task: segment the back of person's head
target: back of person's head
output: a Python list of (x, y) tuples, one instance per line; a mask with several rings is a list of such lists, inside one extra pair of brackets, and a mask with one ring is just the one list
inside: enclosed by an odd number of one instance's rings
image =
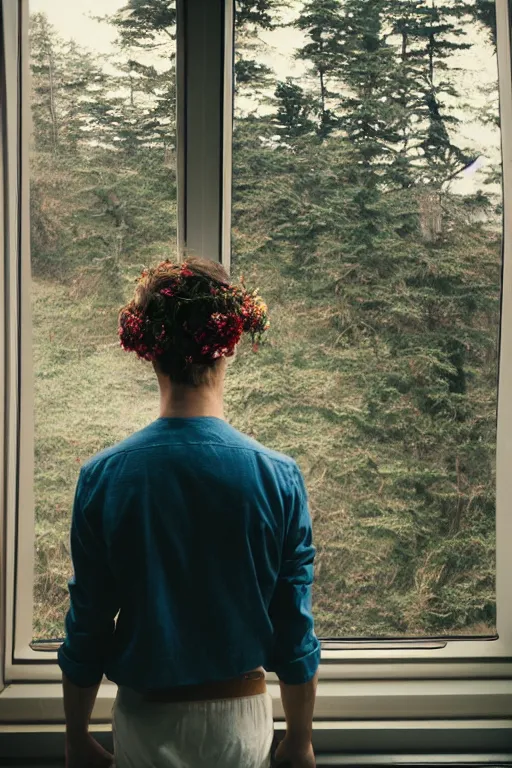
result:
[(134, 298), (119, 311), (119, 333), (121, 346), (127, 351), (135, 351), (138, 357), (153, 362), (161, 373), (168, 376), (173, 383), (195, 387), (210, 383), (215, 376), (221, 359), (232, 356), (243, 332), (251, 333), (253, 340), (259, 339), (269, 325), (266, 306), (255, 291), (251, 293), (242, 286), (231, 285), (228, 274), (220, 263), (191, 256), (182, 265), (167, 260), (159, 263), (156, 267), (144, 270), (138, 279)]

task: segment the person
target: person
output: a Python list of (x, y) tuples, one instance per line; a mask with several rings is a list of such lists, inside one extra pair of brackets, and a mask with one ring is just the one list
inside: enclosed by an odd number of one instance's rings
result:
[[(75, 493), (70, 539), (74, 575), (69, 582), (70, 606), (66, 618), (66, 638), (57, 655), (62, 672), (66, 726), (66, 763), (68, 768), (179, 768), (265, 768), (270, 765), (273, 736), (272, 699), (266, 688), (265, 670), (278, 674), (287, 731), (275, 754), (275, 762), (301, 768), (313, 767), (312, 723), (320, 653), (310, 606), (315, 552), (304, 477), (294, 459), (270, 449), (232, 427), (224, 416), (223, 394), (226, 369), (244, 332), (258, 345), (269, 327), (268, 309), (257, 292), (232, 283), (220, 263), (192, 257), (180, 265), (167, 260), (141, 273), (133, 300), (119, 311), (120, 346), (153, 364), (160, 388), (160, 416), (147, 426), (86, 461), (81, 467)], [(112, 717), (114, 757), (89, 734), (89, 722), (103, 674), (118, 686)]]

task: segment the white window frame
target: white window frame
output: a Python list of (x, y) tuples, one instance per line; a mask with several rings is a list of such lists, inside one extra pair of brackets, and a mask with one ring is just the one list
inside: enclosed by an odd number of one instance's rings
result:
[[(509, 596), (512, 579), (512, 560), (507, 551), (512, 545), (512, 516), (507, 507), (512, 494), (512, 399), (512, 354), (507, 354), (512, 342), (512, 72), (509, 0), (496, 0), (502, 124), (511, 130), (502, 130), (504, 186), (504, 269), (499, 406), (497, 458), (497, 565), (498, 639), (326, 644), (323, 650), (315, 718), (315, 738), (318, 749), (335, 751), (341, 748), (364, 751), (370, 742), (373, 749), (427, 749), (435, 742), (438, 749), (503, 750), (512, 742), (512, 601)], [(0, 442), (0, 457), (6, 470), (0, 478), (0, 581), (5, 587), (0, 593), (0, 656), (0, 753), (2, 757), (2, 733), (16, 740), (16, 750), (30, 749), (23, 737), (40, 721), (41, 734), (61, 734), (64, 721), (59, 669), (54, 646), (42, 651), (31, 648), (32, 632), (34, 552), (33, 446), (33, 371), (31, 346), (28, 142), (30, 131), (28, 36), (28, 0), (2, 0), (4, 72), (0, 71), (0, 211), (5, 211), (0, 224), (4, 245), (4, 266), (0, 296), (3, 332), (0, 336), (0, 385), (5, 406), (0, 415), (5, 440)], [(196, 252), (229, 265), (230, 244), (233, 23), (234, 0), (177, 0), (178, 243), (180, 251)], [(92, 719), (98, 731), (107, 730), (116, 687), (106, 680), (102, 685)], [(268, 675), (277, 721), (282, 726), (283, 715), (276, 676)]]

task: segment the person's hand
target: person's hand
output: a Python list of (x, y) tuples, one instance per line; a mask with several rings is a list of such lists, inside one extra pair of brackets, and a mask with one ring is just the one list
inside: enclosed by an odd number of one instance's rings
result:
[(66, 741), (66, 768), (111, 768), (114, 764), (114, 757), (106, 750), (88, 733), (83, 739)]
[(315, 768), (316, 764), (313, 748), (311, 743), (299, 744), (287, 736), (279, 743), (275, 754), (275, 763), (277, 768), (281, 765), (291, 768)]

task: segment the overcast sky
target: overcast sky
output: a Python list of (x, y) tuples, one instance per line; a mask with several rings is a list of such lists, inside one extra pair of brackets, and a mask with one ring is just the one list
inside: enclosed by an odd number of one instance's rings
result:
[[(63, 38), (72, 38), (80, 45), (104, 54), (111, 52), (117, 33), (111, 25), (93, 20), (89, 16), (111, 14), (126, 4), (126, 0), (29, 0), (30, 12), (44, 12)], [(497, 65), (491, 46), (487, 43), (483, 34), (475, 30), (474, 34), (468, 35), (468, 42), (475, 43), (469, 51), (459, 53), (452, 63), (464, 70), (457, 74), (457, 84), (465, 100), (477, 109), (483, 105), (480, 87), (497, 81)], [(286, 28), (270, 32), (261, 32), (261, 38), (265, 48), (263, 54), (258, 54), (262, 62), (272, 67), (278, 78), (283, 79), (287, 76), (300, 76), (304, 74), (304, 64), (294, 59), (293, 52), (301, 44), (301, 33), (296, 30)], [(459, 129), (460, 138), (481, 150), (488, 160), (495, 162), (499, 156), (499, 138), (498, 131), (484, 128), (475, 119), (468, 119), (467, 113), (459, 113), (465, 117), (464, 123)], [(471, 192), (480, 183), (482, 171), (476, 171), (475, 176), (462, 178), (454, 187), (457, 191)]]

